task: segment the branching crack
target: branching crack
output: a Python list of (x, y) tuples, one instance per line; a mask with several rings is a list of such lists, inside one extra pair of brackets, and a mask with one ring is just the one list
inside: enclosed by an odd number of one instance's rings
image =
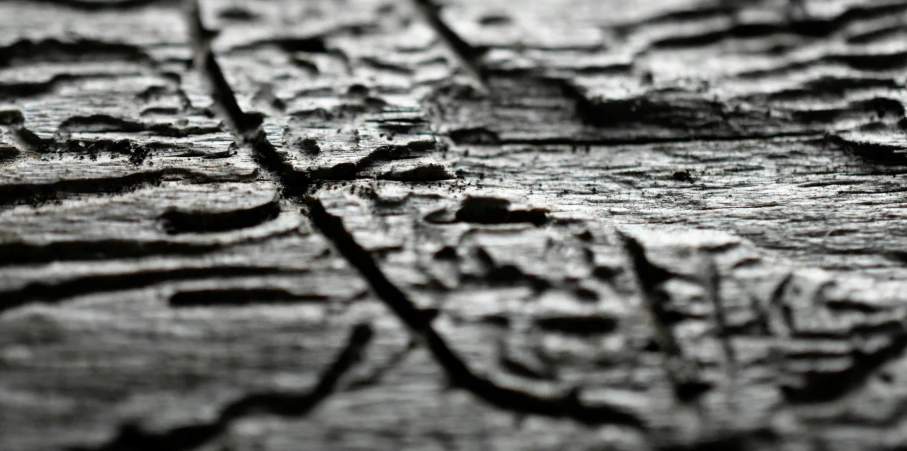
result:
[(580, 403), (576, 390), (563, 397), (549, 397), (537, 396), (502, 386), (474, 373), (433, 328), (428, 317), (414, 305), (404, 293), (389, 280), (368, 252), (358, 244), (346, 229), (341, 219), (330, 214), (319, 200), (308, 197), (307, 202), (310, 216), (316, 228), (333, 242), (339, 252), (369, 283), (375, 293), (396, 315), (407, 327), (416, 339), (426, 347), (446, 374), (452, 385), (466, 389), (485, 401), (500, 408), (514, 411), (524, 414), (535, 414), (548, 417), (569, 418), (584, 424), (619, 424), (640, 428), (644, 425), (637, 416), (620, 407), (607, 405), (589, 406)]
[[(617, 424), (641, 428), (645, 425), (636, 415), (620, 407), (608, 405), (587, 406), (580, 402), (577, 389), (562, 397), (542, 397), (500, 386), (474, 373), (431, 326), (429, 318), (415, 306), (401, 290), (388, 280), (368, 252), (359, 245), (345, 228), (340, 218), (330, 215), (318, 199), (307, 197), (306, 201), (310, 218), (317, 229), (332, 242), (345, 259), (362, 274), (373, 290), (410, 330), (414, 337), (425, 346), (444, 371), (453, 385), (466, 389), (492, 405), (523, 414), (535, 414), (550, 417), (569, 418), (584, 424)], [(210, 48), (211, 33), (201, 23), (197, 0), (188, 0), (187, 17), (191, 31), (197, 69), (207, 81), (217, 107), (239, 142), (249, 145), (258, 158), (259, 164), (282, 184), (284, 194), (300, 200), (308, 187), (307, 178), (293, 169), (276, 151), (271, 143), (267, 141), (263, 129), (252, 121), (241, 109)], [(474, 62), (478, 54), (461, 40), (441, 22), (435, 5), (425, 0), (415, 0), (427, 19), (453, 48), (454, 52), (465, 61), (464, 67), (475, 72)], [(171, 434), (212, 435), (222, 429), (223, 417), (213, 433), (202, 426), (202, 432), (186, 432), (172, 431)], [(164, 449), (168, 447), (155, 445), (148, 449)], [(235, 418), (233, 413), (227, 419)]]

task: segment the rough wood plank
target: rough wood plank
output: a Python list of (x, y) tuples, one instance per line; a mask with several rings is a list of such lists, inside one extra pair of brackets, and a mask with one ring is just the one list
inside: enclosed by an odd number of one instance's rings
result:
[(547, 0), (518, 5), (510, 0), (314, 1), (17, 0), (0, 3), (0, 448), (13, 450), (302, 449), (615, 449), (890, 450), (903, 445), (905, 326), (904, 216), (905, 116), (904, 0), (765, 1), (653, 1)]

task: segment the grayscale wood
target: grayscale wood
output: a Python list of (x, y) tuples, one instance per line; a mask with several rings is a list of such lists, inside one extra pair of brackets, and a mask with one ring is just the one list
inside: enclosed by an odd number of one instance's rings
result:
[(906, 1), (515, 0), (266, 0), (10, 0), (0, 3), (0, 450), (594, 450), (898, 450), (907, 442), (907, 234)]

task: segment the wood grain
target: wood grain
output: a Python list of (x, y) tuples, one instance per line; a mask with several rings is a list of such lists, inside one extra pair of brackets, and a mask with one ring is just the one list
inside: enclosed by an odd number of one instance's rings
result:
[(423, 0), (266, 0), (12, 0), (0, 3), (0, 450), (268, 450), (333, 449), (896, 450), (904, 446), (907, 280), (905, 229), (907, 2), (900, 0), (781, 1)]

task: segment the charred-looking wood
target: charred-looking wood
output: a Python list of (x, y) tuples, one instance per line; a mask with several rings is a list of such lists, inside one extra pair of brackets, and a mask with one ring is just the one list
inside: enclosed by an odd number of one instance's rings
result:
[(905, 85), (907, 0), (790, 1), (450, 0), (277, 0), (240, 3), (230, 0), (14, 0), (0, 3), (0, 403), (0, 450), (104, 449), (412, 449), (891, 450), (903, 446), (907, 301)]

